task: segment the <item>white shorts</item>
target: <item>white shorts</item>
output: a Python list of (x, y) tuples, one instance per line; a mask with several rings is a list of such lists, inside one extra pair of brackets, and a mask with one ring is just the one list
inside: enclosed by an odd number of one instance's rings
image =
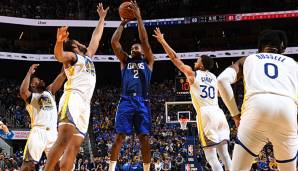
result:
[(64, 93), (61, 98), (59, 104), (59, 126), (65, 124), (70, 124), (74, 125), (80, 135), (85, 136), (87, 132), (89, 122), (90, 112), (90, 103), (86, 102), (79, 93), (75, 92), (64, 92)]
[(45, 128), (41, 128), (36, 126), (31, 129), (30, 134), (27, 141), (24, 151), (24, 161), (32, 161), (39, 162), (39, 161), (44, 151), (47, 156), (51, 148), (54, 144), (58, 136), (57, 129), (47, 130)]
[[(215, 106), (209, 106), (205, 107), (200, 108), (202, 116), (202, 122), (200, 122), (199, 112), (196, 118), (197, 119), (197, 123), (199, 134), (201, 133), (199, 132), (203, 132), (203, 136), (200, 136), (201, 143), (203, 147), (208, 147), (216, 145), (226, 140), (227, 142), (229, 139), (230, 133), (229, 126), (227, 122), (226, 118), (223, 112), (219, 107)], [(199, 130), (201, 126), (202, 130)]]
[(248, 152), (253, 156), (257, 156), (262, 149), (265, 144), (270, 141), (273, 145), (274, 155), (278, 163), (288, 162), (295, 159), (297, 152), (298, 148), (297, 125), (297, 107), (294, 101), (287, 97), (278, 95), (270, 94), (259, 94), (251, 97), (245, 102), (243, 104), (243, 109), (239, 129), (238, 127), (237, 143), (243, 147)]

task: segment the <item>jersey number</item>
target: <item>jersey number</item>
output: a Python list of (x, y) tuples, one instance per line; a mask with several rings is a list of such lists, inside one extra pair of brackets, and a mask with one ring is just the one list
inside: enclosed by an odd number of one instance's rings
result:
[(276, 65), (272, 63), (265, 63), (264, 65), (264, 69), (265, 75), (272, 79), (274, 79), (278, 77), (278, 69), (277, 65)]
[(209, 97), (210, 99), (214, 99), (215, 97), (215, 88), (213, 86), (209, 86), (209, 87), (205, 85), (200, 85), (201, 90), (203, 94), (199, 95), (203, 98), (205, 98)]
[(134, 78), (139, 78), (138, 73), (139, 75), (139, 71), (137, 70), (133, 70), (134, 74)]

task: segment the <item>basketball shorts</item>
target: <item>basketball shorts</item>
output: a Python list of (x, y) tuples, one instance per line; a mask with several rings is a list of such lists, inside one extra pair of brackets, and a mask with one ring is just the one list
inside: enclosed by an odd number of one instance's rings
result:
[(256, 157), (262, 149), (265, 144), (270, 141), (273, 145), (274, 155), (278, 163), (282, 163), (289, 162), (295, 160), (298, 148), (297, 125), (297, 107), (294, 101), (290, 98), (283, 96), (271, 94), (258, 94), (251, 97), (246, 101), (243, 104), (241, 119), (239, 128), (238, 129), (237, 139), (237, 143), (243, 147), (247, 152)]
[(115, 120), (116, 132), (118, 133), (122, 133), (127, 135), (131, 135), (134, 131), (138, 134), (150, 134), (151, 128), (151, 113), (149, 105), (149, 100), (145, 100), (144, 98), (135, 96), (129, 97), (131, 96), (121, 96), (118, 106), (118, 107)]
[(44, 128), (38, 127), (36, 126), (31, 129), (30, 134), (27, 141), (24, 151), (24, 161), (30, 161), (39, 162), (39, 161), (44, 151), (47, 156), (51, 148), (54, 144), (58, 136), (57, 129), (48, 130)]
[[(200, 135), (200, 140), (203, 147), (209, 147), (217, 145), (224, 141), (229, 141), (230, 131), (226, 118), (223, 112), (219, 107), (215, 106), (208, 106), (204, 107), (201, 107), (200, 110), (202, 112), (197, 112), (197, 116), (196, 116), (198, 131)], [(199, 115), (201, 113), (201, 120)]]
[(64, 124), (72, 124), (77, 130), (79, 134), (83, 137), (86, 135), (88, 127), (90, 114), (90, 103), (83, 98), (79, 93), (75, 92), (64, 92), (64, 93), (61, 98), (59, 104), (59, 126), (63, 125)]

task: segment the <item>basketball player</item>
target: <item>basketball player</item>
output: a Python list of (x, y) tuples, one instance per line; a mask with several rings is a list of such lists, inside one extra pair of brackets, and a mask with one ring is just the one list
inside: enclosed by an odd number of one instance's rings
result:
[(76, 40), (67, 39), (68, 36), (67, 27), (58, 28), (56, 44), (54, 51), (56, 59), (64, 65), (65, 72), (68, 79), (64, 86), (64, 93), (61, 98), (59, 104), (59, 116), (58, 139), (51, 150), (45, 167), (45, 171), (51, 171), (61, 156), (63, 156), (60, 162), (60, 169), (64, 171), (68, 171), (72, 169), (76, 156), (79, 151), (81, 143), (82, 143), (87, 132), (90, 114), (90, 103), (95, 86), (96, 76), (95, 68), (91, 58), (96, 52), (99, 45), (99, 42), (103, 33), (104, 25), (104, 20), (107, 13), (108, 9), (103, 9), (103, 6), (100, 2), (97, 7), (97, 11), (100, 18), (98, 24), (93, 33), (88, 47), (80, 43)]
[[(296, 170), (296, 156), (298, 147), (297, 130), (297, 107), (295, 103), (297, 99), (298, 89), (298, 65), (294, 60), (281, 54), (286, 49), (287, 43), (287, 38), (284, 32), (276, 30), (269, 30), (262, 33), (259, 38), (258, 53), (241, 58), (234, 64), (223, 71), (218, 78), (219, 82), (219, 90), (225, 104), (228, 108), (235, 122), (239, 125), (236, 144), (233, 152), (232, 167), (232, 171), (243, 171), (250, 170), (254, 158), (257, 157), (265, 144), (270, 141), (273, 145), (274, 153), (280, 171), (292, 171)], [(240, 77), (243, 77), (245, 93), (244, 97), (244, 101), (242, 105), (241, 118), (235, 100), (231, 84), (235, 83)]]
[(208, 56), (204, 55), (200, 56), (197, 60), (194, 65), (194, 70), (189, 66), (184, 64), (179, 58), (175, 51), (169, 46), (159, 28), (154, 29), (155, 35), (153, 35), (163, 47), (165, 51), (168, 55), (171, 60), (178, 69), (185, 74), (190, 85), (190, 92), (192, 100), (193, 105), (196, 110), (197, 114), (196, 118), (198, 130), (205, 155), (208, 162), (212, 168), (213, 171), (219, 171), (223, 170), (223, 169), (218, 159), (217, 154), (218, 153), (220, 158), (223, 162), (226, 170), (230, 170), (231, 166), (231, 160), (228, 151), (228, 147), (227, 143), (229, 139), (229, 126), (222, 110), (218, 107), (217, 88), (217, 79), (215, 75), (209, 71), (213, 67), (214, 63), (213, 59)]
[(57, 120), (58, 116), (56, 103), (54, 97), (55, 93), (61, 88), (66, 78), (63, 70), (57, 77), (52, 84), (46, 87), (44, 81), (34, 76), (33, 75), (40, 64), (33, 64), (30, 68), (20, 87), (20, 94), (22, 98), (26, 104), (26, 108), (30, 116), (31, 120), (31, 130), (24, 150), (24, 154), (23, 163), (20, 169), (24, 171), (34, 170), (36, 165), (39, 161), (44, 151), (48, 157), (48, 153), (55, 142), (57, 138)]
[(150, 169), (151, 155), (149, 139), (149, 135), (151, 128), (151, 116), (148, 98), (148, 93), (154, 61), (154, 57), (149, 44), (147, 33), (144, 26), (139, 9), (135, 1), (130, 7), (132, 12), (136, 18), (138, 23), (138, 31), (141, 44), (136, 43), (131, 46), (131, 53), (130, 57), (126, 52), (124, 52), (120, 43), (122, 32), (127, 21), (122, 21), (120, 25), (113, 35), (111, 41), (114, 52), (120, 61), (122, 77), (122, 91), (116, 115), (115, 124), (117, 136), (114, 143), (112, 146), (112, 151), (110, 159), (109, 171), (114, 171), (118, 157), (119, 152), (126, 135), (131, 135), (134, 129), (137, 134), (141, 144), (141, 150), (143, 161), (143, 167), (144, 171), (149, 171)]

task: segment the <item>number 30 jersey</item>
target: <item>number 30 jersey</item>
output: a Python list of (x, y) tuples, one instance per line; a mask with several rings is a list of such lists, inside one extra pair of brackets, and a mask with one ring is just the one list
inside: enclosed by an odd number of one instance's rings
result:
[(76, 54), (77, 58), (77, 60), (74, 65), (66, 69), (65, 70), (66, 75), (67, 77), (67, 81), (64, 86), (64, 92), (72, 91), (78, 92), (86, 101), (90, 101), (92, 97), (95, 86), (96, 80), (96, 74), (94, 65), (91, 59), (87, 56), (82, 56), (78, 54)]
[(244, 100), (246, 100), (250, 97), (255, 94), (261, 94), (268, 93), (286, 96), (291, 98), (297, 102), (298, 88), (298, 67), (297, 63), (293, 59), (283, 55), (270, 53), (259, 53), (248, 56), (245, 60), (243, 67), (244, 82), (245, 94)]
[(198, 70), (194, 73), (196, 74), (195, 77), (194, 83), (190, 85), (190, 92), (193, 104), (194, 105), (196, 109), (207, 106), (218, 106), (218, 96), (217, 98), (218, 93), (217, 84), (217, 80), (216, 76), (212, 73), (208, 71), (202, 71)]

